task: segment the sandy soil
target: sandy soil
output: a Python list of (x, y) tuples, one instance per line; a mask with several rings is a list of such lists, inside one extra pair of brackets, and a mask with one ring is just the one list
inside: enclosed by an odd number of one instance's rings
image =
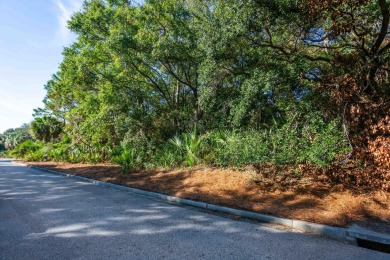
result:
[(374, 226), (379, 226), (381, 232), (390, 233), (390, 192), (365, 192), (346, 188), (342, 185), (336, 185), (324, 176), (319, 176), (307, 174), (303, 176), (289, 172), (277, 174), (268, 174), (274, 170), (271, 166), (260, 169), (249, 168), (244, 170), (223, 169), (203, 167), (187, 169), (159, 170), (146, 170), (134, 172), (127, 174), (122, 174), (119, 167), (111, 164), (98, 164), (94, 165), (45, 162), (28, 162), (28, 164), (109, 182), (146, 190), (158, 192), (183, 198), (195, 200), (268, 214), (280, 217), (296, 219), (336, 226), (347, 226), (355, 222), (370, 223)]

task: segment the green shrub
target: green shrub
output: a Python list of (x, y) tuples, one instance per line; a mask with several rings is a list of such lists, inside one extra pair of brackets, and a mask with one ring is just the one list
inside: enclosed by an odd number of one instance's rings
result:
[(128, 173), (133, 170), (141, 168), (143, 168), (143, 162), (144, 158), (142, 158), (140, 154), (137, 154), (137, 152), (135, 148), (129, 146), (125, 146), (118, 149), (113, 157), (113, 162), (118, 164), (121, 168), (122, 173)]
[(146, 168), (159, 168), (157, 167), (170, 168), (175, 167), (181, 164), (182, 162), (182, 158), (177, 156), (178, 155), (174, 152), (175, 148), (170, 144), (168, 143), (161, 148), (156, 150), (153, 156), (145, 165)]
[(155, 151), (153, 143), (149, 141), (145, 135), (141, 132), (133, 134), (128, 132), (125, 137), (122, 141), (120, 146), (116, 150), (112, 152), (112, 158), (113, 162), (120, 165), (123, 173), (127, 173), (132, 170), (145, 168), (147, 164), (149, 165)]
[(25, 155), (24, 158), (25, 159), (29, 161), (45, 161), (46, 159), (46, 158), (43, 153), (42, 150), (38, 150), (34, 152), (31, 152)]
[(69, 161), (69, 145), (61, 143), (51, 144), (53, 145), (47, 144), (49, 145), (45, 146), (43, 150), (47, 153), (44, 154), (51, 160), (58, 162)]
[(350, 148), (343, 134), (340, 132), (337, 121), (333, 121), (328, 124), (326, 124), (320, 121), (321, 122), (316, 122), (318, 127), (317, 129), (310, 129), (302, 134), (306, 138), (303, 138), (301, 147), (302, 151), (299, 157), (299, 162), (304, 162), (321, 167), (325, 167), (329, 166), (332, 161), (339, 155), (345, 154), (350, 152)]
[(208, 133), (205, 138), (206, 140), (202, 145), (202, 158), (205, 163), (221, 166), (232, 166), (239, 167), (254, 164), (261, 164), (269, 162), (279, 165), (295, 165), (301, 163), (306, 163), (321, 167), (328, 166), (338, 155), (343, 154), (349, 151), (348, 147), (343, 134), (340, 130), (338, 122), (334, 121), (327, 123), (319, 116), (313, 116), (299, 122), (297, 116), (280, 127), (275, 124), (271, 129), (240, 131), (219, 131)]
[(172, 139), (168, 141), (171, 146), (173, 150), (172, 156), (176, 156), (176, 161), (179, 161), (186, 165), (191, 167), (200, 162), (199, 153), (200, 155), (200, 147), (205, 136), (201, 136), (196, 134), (196, 128), (190, 133), (182, 134), (181, 136), (177, 136)]
[(25, 141), (9, 152), (9, 155), (33, 161), (45, 160), (64, 161), (75, 163), (82, 162), (96, 163), (110, 160), (121, 166), (122, 172), (127, 173), (136, 169), (161, 167), (168, 168), (180, 166), (193, 166), (201, 163), (225, 167), (229, 166), (240, 167), (248, 165), (271, 163), (278, 165), (294, 165), (305, 163), (321, 167), (327, 167), (339, 155), (349, 152), (349, 148), (337, 120), (326, 122), (320, 114), (313, 113), (302, 116), (298, 113), (288, 117), (287, 122), (276, 124), (276, 121), (272, 127), (258, 130), (236, 130), (212, 131), (201, 135), (197, 134), (196, 129), (189, 133), (185, 133), (163, 142), (158, 143), (147, 138), (142, 132), (136, 133), (127, 133), (121, 144), (113, 150), (110, 146), (81, 144), (77, 145), (70, 142), (69, 138), (65, 138), (59, 143)]
[(35, 142), (31, 140), (28, 140), (16, 146), (9, 154), (14, 157), (19, 158), (24, 158), (30, 154), (31, 154), (38, 151), (39, 150), (43, 147), (43, 143), (38, 141)]
[(215, 164), (221, 166), (242, 166), (244, 165), (261, 163), (265, 161), (266, 149), (267, 144), (264, 138), (264, 132), (256, 131), (249, 131), (241, 133), (233, 131), (225, 131), (221, 132), (209, 133), (207, 137), (207, 143), (203, 149), (202, 153), (205, 160), (205, 162)]
[(1, 152), (0, 150), (0, 158), (5, 158), (10, 157), (9, 153), (10, 152), (6, 150), (2, 150)]
[(68, 161), (72, 163), (76, 163), (84, 161), (83, 160), (83, 155), (81, 149), (77, 146), (73, 146), (68, 149)]

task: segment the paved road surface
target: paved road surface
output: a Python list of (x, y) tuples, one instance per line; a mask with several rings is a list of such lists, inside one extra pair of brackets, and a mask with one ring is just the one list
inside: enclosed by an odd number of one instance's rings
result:
[(180, 207), (141, 197), (124, 192), (87, 183), (20, 166), (3, 159), (0, 163), (0, 259), (138, 259), (352, 259), (390, 259), (389, 255), (314, 236), (287, 232), (246, 222), (237, 221), (188, 208)]

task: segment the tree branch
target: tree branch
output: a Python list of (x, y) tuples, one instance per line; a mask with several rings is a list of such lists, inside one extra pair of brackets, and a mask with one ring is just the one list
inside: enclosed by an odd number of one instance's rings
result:
[(386, 51), (390, 49), (390, 42), (382, 48), (378, 53), (380, 56), (382, 54)]
[(386, 0), (378, 0), (378, 3), (380, 7), (382, 15), (383, 18), (380, 32), (377, 39), (375, 43), (371, 49), (371, 54), (377, 54), (377, 53), (387, 34), (388, 29), (389, 25), (390, 17), (389, 7)]

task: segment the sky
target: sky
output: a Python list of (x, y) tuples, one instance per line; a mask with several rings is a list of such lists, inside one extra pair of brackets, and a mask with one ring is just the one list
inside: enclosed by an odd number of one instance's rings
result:
[(44, 85), (58, 69), (59, 64), (62, 59), (61, 53), (64, 46), (69, 46), (76, 37), (66, 28), (66, 22), (74, 11), (79, 10), (82, 5), (82, 0), (0, 0), (0, 123), (0, 133), (7, 129), (18, 127), (25, 123), (29, 123), (32, 119), (33, 108), (43, 107), (42, 101), (45, 95)]
[[(76, 36), (67, 29), (67, 22), (73, 13), (81, 9), (83, 0), (0, 0), (0, 124), (0, 133), (10, 128), (15, 128), (32, 121), (33, 108), (43, 107), (43, 100), (45, 96), (44, 86), (57, 71), (62, 58), (62, 49), (76, 40)], [(144, 0), (134, 0), (134, 4), (142, 4)]]

